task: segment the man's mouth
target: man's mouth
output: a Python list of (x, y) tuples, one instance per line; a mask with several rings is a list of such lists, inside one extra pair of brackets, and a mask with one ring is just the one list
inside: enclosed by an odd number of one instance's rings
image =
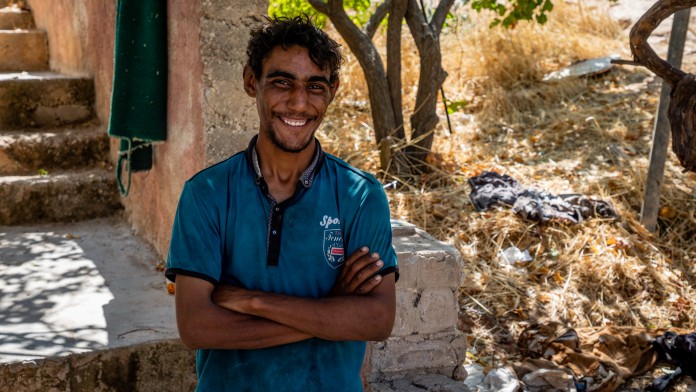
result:
[(289, 126), (296, 127), (301, 127), (305, 125), (306, 125), (309, 120), (308, 118), (303, 118), (299, 119), (295, 118), (291, 118), (279, 116), (282, 122)]

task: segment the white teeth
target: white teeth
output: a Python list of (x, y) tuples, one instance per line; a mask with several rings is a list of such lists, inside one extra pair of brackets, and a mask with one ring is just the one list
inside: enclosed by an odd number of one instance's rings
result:
[(307, 123), (307, 119), (301, 120), (293, 120), (281, 117), (282, 121), (286, 124), (291, 126), (300, 127), (298, 126), (303, 126)]

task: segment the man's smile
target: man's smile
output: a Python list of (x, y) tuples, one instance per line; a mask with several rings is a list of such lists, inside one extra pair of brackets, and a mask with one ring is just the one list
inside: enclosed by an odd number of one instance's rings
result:
[(301, 127), (305, 125), (306, 125), (309, 120), (309, 118), (292, 118), (288, 117), (278, 116), (281, 120), (281, 121), (287, 125), (294, 127)]

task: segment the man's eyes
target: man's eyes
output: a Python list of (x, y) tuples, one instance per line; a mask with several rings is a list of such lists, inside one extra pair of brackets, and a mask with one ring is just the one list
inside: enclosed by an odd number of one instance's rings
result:
[[(283, 88), (288, 88), (292, 87), (293, 82), (283, 79), (272, 80), (273, 85)], [(326, 90), (327, 88), (324, 84), (318, 83), (311, 83), (307, 85), (308, 90), (312, 90), (318, 92), (322, 92)]]
[(278, 86), (285, 87), (289, 87), (291, 84), (286, 80), (279, 79), (277, 80), (272, 81), (273, 84)]

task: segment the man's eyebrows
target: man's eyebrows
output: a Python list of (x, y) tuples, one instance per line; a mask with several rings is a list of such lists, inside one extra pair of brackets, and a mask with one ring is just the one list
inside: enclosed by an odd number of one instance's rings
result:
[(296, 76), (293, 74), (288, 72), (277, 70), (276, 71), (272, 71), (267, 74), (266, 77), (268, 78), (281, 77), (290, 79), (295, 80)]
[(309, 82), (322, 82), (328, 84), (326, 85), (331, 85), (330, 81), (325, 77), (323, 76), (313, 76), (308, 79)]
[[(266, 78), (272, 78), (279, 77), (286, 78), (292, 80), (296, 80), (297, 76), (289, 72), (278, 70), (269, 72), (266, 76)], [(309, 77), (308, 82), (322, 82), (328, 84), (326, 85), (331, 85), (330, 81), (326, 77), (318, 75)]]

